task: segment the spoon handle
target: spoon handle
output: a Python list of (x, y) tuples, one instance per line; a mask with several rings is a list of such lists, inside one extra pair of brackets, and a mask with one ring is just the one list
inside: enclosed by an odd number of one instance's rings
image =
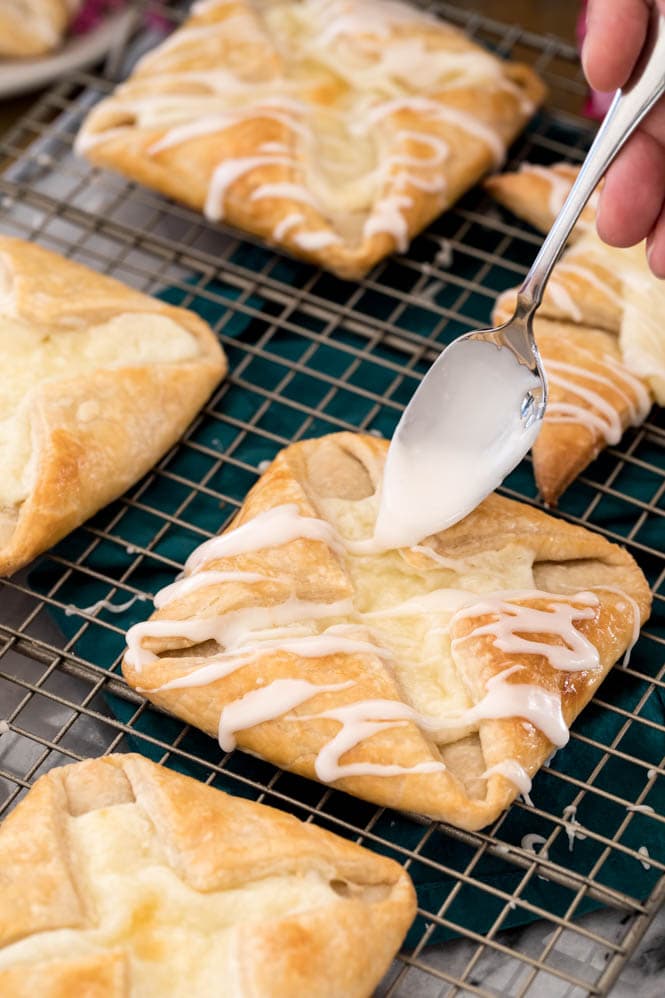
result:
[(645, 43), (631, 78), (622, 90), (618, 90), (580, 170), (576, 180), (520, 289), (518, 296), (518, 312), (526, 317), (534, 312), (541, 302), (546, 283), (580, 214), (608, 168), (621, 148), (658, 99), (665, 93), (665, 19), (654, 10), (651, 16)]

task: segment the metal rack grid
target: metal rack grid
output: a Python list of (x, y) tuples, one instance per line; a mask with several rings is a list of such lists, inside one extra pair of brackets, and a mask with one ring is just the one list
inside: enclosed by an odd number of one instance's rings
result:
[[(419, 913), (407, 945), (380, 988), (380, 995), (606, 995), (665, 895), (665, 853), (661, 835), (665, 811), (665, 668), (662, 664), (664, 558), (658, 547), (665, 510), (664, 429), (655, 416), (596, 461), (563, 498), (560, 514), (628, 546), (654, 586), (655, 610), (627, 669), (613, 673), (573, 730), (570, 745), (545, 767), (534, 783), (534, 807), (517, 803), (488, 830), (473, 834), (400, 816), (299, 778), (239, 753), (224, 755), (209, 738), (160, 713), (127, 688), (118, 669), (126, 627), (147, 615), (146, 597), (172, 578), (192, 546), (221, 528), (233, 515), (263, 462), (290, 441), (339, 429), (362, 429), (389, 435), (418, 378), (443, 345), (460, 332), (486, 322), (496, 292), (520, 280), (539, 238), (499, 211), (478, 187), (413, 243), (408, 255), (384, 260), (360, 283), (348, 283), (266, 250), (227, 228), (212, 227), (190, 211), (71, 157), (71, 140), (91, 98), (109, 90), (109, 80), (82, 74), (59, 83), (0, 144), (0, 154), (17, 161), (0, 179), (0, 230), (30, 238), (139, 288), (195, 309), (213, 324), (230, 358), (230, 374), (186, 434), (145, 479), (0, 590), (0, 787), (0, 815), (12, 806), (38, 776), (55, 765), (113, 750), (137, 750), (232, 792), (274, 804), (397, 858), (410, 870), (419, 890)], [(557, 93), (580, 91), (581, 83), (559, 69), (575, 55), (568, 46), (437, 3), (431, 6), (507, 56), (527, 57)], [(514, 148), (510, 162), (581, 159), (589, 139), (589, 126), (569, 115), (550, 111), (540, 115)], [(503, 492), (538, 505), (528, 462), (510, 476)], [(592, 924), (583, 913), (599, 903), (624, 917)], [(577, 831), (561, 804), (575, 806), (586, 838), (566, 839)], [(119, 605), (136, 598), (120, 615), (94, 604), (103, 597)], [(538, 848), (521, 844), (525, 829), (544, 836)], [(646, 804), (656, 807), (654, 815), (625, 809)], [(649, 870), (639, 847), (649, 841)], [(534, 918), (541, 920), (525, 932), (517, 927)]]

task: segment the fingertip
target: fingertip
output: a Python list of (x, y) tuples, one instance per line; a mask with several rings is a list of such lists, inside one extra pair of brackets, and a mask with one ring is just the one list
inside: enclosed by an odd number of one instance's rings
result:
[(648, 8), (644, 0), (603, 0), (589, 5), (587, 17), (587, 30), (581, 55), (582, 66), (586, 77), (592, 88), (601, 92), (611, 92), (624, 85), (629, 78), (643, 44), (648, 24)]
[(647, 262), (651, 271), (658, 279), (665, 280), (665, 209), (661, 214), (657, 224), (648, 237), (646, 249)]
[(597, 218), (597, 230), (601, 239), (609, 245), (620, 247), (632, 246), (644, 239), (657, 224), (665, 198), (665, 150), (648, 134), (638, 131), (629, 141), (620, 153), (608, 172), (600, 197)]

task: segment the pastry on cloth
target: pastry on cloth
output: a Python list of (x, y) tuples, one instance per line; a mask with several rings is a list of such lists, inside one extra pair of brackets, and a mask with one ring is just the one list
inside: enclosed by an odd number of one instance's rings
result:
[(195, 314), (163, 303), (34, 244), (0, 236), (0, 467), (0, 574), (10, 574), (42, 552), (138, 480), (178, 439), (226, 371), (226, 360), (211, 329)]
[(57, 48), (61, 43), (68, 26), (81, 4), (81, 0), (3, 0), (0, 4), (0, 57), (26, 57), (43, 55)]
[(165, 710), (218, 737), (223, 750), (238, 746), (283, 767), (383, 805), (442, 819), (467, 830), (484, 827), (530, 785), (530, 779), (553, 750), (567, 741), (569, 727), (611, 667), (631, 646), (650, 607), (649, 588), (627, 551), (584, 529), (556, 520), (536, 509), (493, 494), (461, 522), (409, 549), (378, 551), (372, 539), (387, 443), (370, 436), (341, 433), (295, 444), (281, 452), (248, 495), (231, 529), (198, 548), (188, 560), (184, 576), (156, 596), (154, 616), (130, 629), (123, 671), (130, 685)]
[(77, 139), (77, 149), (95, 163), (112, 168), (199, 210), (211, 221), (222, 220), (345, 277), (358, 278), (389, 252), (406, 250), (411, 238), (503, 158), (506, 145), (519, 133), (544, 95), (544, 86), (530, 68), (491, 56), (457, 29), (416, 8), (394, 0), (205, 0), (195, 4), (187, 22), (140, 62), (128, 80), (91, 111)]
[(113, 755), (52, 770), (40, 779), (0, 827), (0, 994), (5, 998), (205, 998), (211, 995), (291, 998), (367, 998), (388, 967), (415, 914), (415, 894), (408, 875), (397, 863), (278, 810), (234, 797), (134, 755)]
[[(650, 274), (643, 244), (627, 249), (610, 248), (601, 241), (595, 230), (596, 201), (592, 199), (571, 237), (571, 243), (554, 269), (535, 319), (534, 329), (550, 384), (550, 397), (543, 428), (533, 448), (534, 471), (541, 494), (547, 503), (554, 504), (565, 489), (607, 445), (617, 445), (626, 427), (644, 422), (654, 400), (665, 404), (665, 283)], [(485, 185), (500, 202), (542, 231), (548, 231), (576, 176), (576, 169), (564, 163), (548, 168), (525, 164), (520, 172), (491, 177)], [(500, 323), (511, 316), (517, 290), (508, 291), (498, 298), (492, 320)]]

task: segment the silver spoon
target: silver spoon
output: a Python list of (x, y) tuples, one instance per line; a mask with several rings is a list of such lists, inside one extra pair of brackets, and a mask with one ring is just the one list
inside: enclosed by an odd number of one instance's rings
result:
[(571, 190), (518, 293), (514, 317), (498, 328), (470, 332), (453, 341), (440, 355), (419, 386), (399, 422), (387, 458), (375, 537), (387, 546), (408, 546), (459, 521), (493, 490), (529, 451), (541, 426), (547, 403), (547, 382), (532, 329), (533, 317), (541, 302), (546, 283), (581, 212), (619, 150), (665, 90), (665, 19), (654, 12), (640, 58), (628, 84), (617, 92)]

